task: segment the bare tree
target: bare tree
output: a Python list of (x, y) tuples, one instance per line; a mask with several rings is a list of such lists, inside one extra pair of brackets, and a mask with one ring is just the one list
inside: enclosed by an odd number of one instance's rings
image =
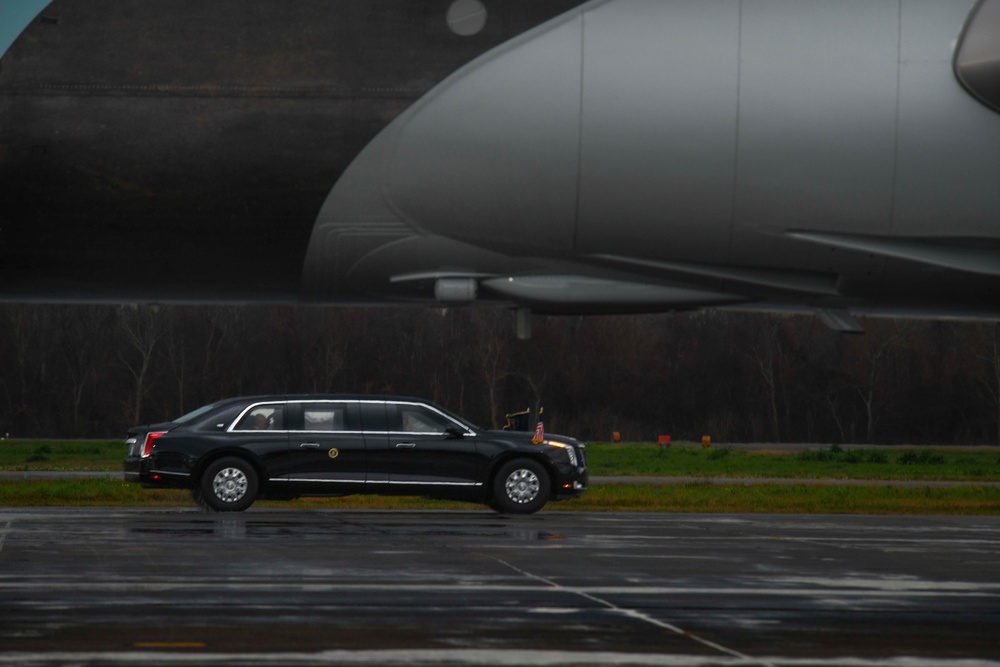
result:
[(2, 380), (7, 398), (8, 410), (13, 427), (17, 430), (19, 420), (27, 408), (28, 402), (28, 369), (31, 363), (29, 359), (30, 346), (36, 327), (32, 326), (32, 313), (29, 307), (21, 306), (7, 310), (6, 327), (10, 340), (12, 353), (8, 358), (14, 367), (5, 372)]
[(248, 356), (248, 346), (247, 333), (250, 328), (248, 321), (251, 312), (245, 307), (228, 306), (214, 308), (210, 311), (207, 324), (208, 332), (203, 338), (201, 345), (201, 362), (200, 381), (204, 391), (209, 393), (200, 397), (200, 401), (211, 400), (229, 395), (243, 395), (251, 365)]
[(778, 391), (779, 365), (783, 353), (780, 338), (781, 323), (777, 316), (767, 315), (758, 315), (753, 317), (752, 331), (754, 335), (753, 342), (749, 354), (764, 384), (767, 397), (769, 420), (771, 428), (772, 436), (776, 442), (781, 442), (781, 426), (778, 405)]
[(130, 414), (131, 422), (135, 424), (141, 423), (142, 406), (148, 392), (147, 377), (153, 357), (153, 353), (164, 334), (163, 321), (157, 307), (125, 306), (119, 310), (121, 331), (128, 346), (134, 354), (119, 353), (119, 359), (132, 377), (134, 390)]
[(93, 390), (93, 385), (98, 379), (99, 365), (107, 361), (106, 335), (108, 328), (108, 317), (111, 312), (106, 306), (83, 305), (61, 310), (62, 356), (67, 378), (65, 385), (69, 391), (72, 408), (72, 430), (78, 435), (82, 434), (81, 411), (84, 397)]
[(870, 320), (863, 335), (851, 337), (848, 347), (853, 353), (848, 360), (848, 367), (853, 373), (853, 378), (850, 384), (864, 405), (867, 423), (866, 434), (866, 443), (874, 443), (880, 414), (877, 404), (881, 397), (889, 394), (889, 372), (894, 350), (899, 346), (910, 327), (906, 321)]
[(188, 372), (190, 343), (185, 321), (173, 308), (169, 308), (166, 313), (166, 322), (164, 338), (164, 346), (169, 367), (175, 384), (176, 414), (180, 415), (186, 413), (186, 390), (190, 383)]
[(35, 305), (12, 306), (7, 312), (6, 326), (13, 354), (9, 357), (14, 368), (7, 370), (8, 377), (3, 378), (11, 425), (18, 434), (38, 426), (37, 410), (40, 403), (46, 397), (38, 395), (38, 391), (49, 385), (46, 378), (49, 365), (46, 351), (49, 347), (47, 340), (55, 330), (50, 321), (51, 311)]
[(976, 378), (981, 390), (989, 400), (993, 408), (994, 415), (996, 419), (996, 429), (997, 443), (1000, 444), (1000, 323), (995, 323), (989, 326), (988, 332), (977, 356), (982, 363), (981, 369)]
[(169, 308), (0, 304), (0, 431), (25, 436), (104, 436), (119, 433), (124, 423), (155, 420), (225, 396), (269, 391), (342, 391), (425, 395), (479, 422), (501, 425), (505, 409), (546, 406), (549, 428), (592, 438), (606, 438), (615, 430), (643, 440), (667, 432), (679, 439), (710, 433), (718, 442), (740, 438), (805, 439), (809, 441), (874, 441), (878, 437), (920, 442), (1000, 441), (1000, 329), (993, 325), (948, 322), (924, 324), (869, 319), (865, 336), (845, 337), (818, 330), (812, 319), (794, 316), (745, 315), (731, 312), (613, 317), (539, 317), (531, 341), (515, 340), (509, 311), (464, 308), (436, 311), (409, 309), (173, 306)]
[(853, 419), (849, 430), (845, 428), (844, 420), (841, 414), (840, 401), (840, 391), (836, 388), (830, 388), (825, 394), (825, 401), (840, 436), (838, 441), (847, 442), (853, 440), (854, 434)]
[(474, 348), (474, 357), (477, 369), (486, 386), (492, 428), (499, 428), (500, 424), (499, 395), (501, 382), (510, 374), (510, 339), (513, 329), (509, 320), (501, 316), (507, 314), (484, 310), (476, 320), (478, 325), (478, 333)]
[(311, 339), (307, 344), (310, 352), (307, 367), (307, 371), (312, 391), (317, 392), (328, 393), (333, 390), (337, 376), (343, 368), (347, 351), (347, 343), (341, 339), (336, 313), (328, 309), (314, 311), (310, 310), (308, 315), (311, 326), (307, 327)]

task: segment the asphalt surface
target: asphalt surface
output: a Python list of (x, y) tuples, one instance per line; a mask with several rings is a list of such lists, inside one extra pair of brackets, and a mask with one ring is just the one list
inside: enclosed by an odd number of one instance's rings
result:
[(746, 665), (888, 667), (1000, 667), (1000, 517), (936, 517), (712, 515), (545, 512), (515, 519), (484, 511), (436, 512), (255, 509), (239, 515), (206, 514), (191, 510), (0, 508), (0, 665), (230, 664), (235, 665)]
[[(588, 479), (592, 485), (617, 484), (650, 485), (695, 484), (732, 485), (825, 486), (878, 486), (908, 488), (944, 488), (966, 486), (1000, 488), (1000, 482), (992, 481), (962, 480), (947, 481), (927, 480), (901, 480), (797, 478), (727, 477), (661, 476), (592, 476)], [(100, 472), (68, 471), (0, 471), (0, 480), (85, 479), (123, 479), (122, 473), (106, 471)]]

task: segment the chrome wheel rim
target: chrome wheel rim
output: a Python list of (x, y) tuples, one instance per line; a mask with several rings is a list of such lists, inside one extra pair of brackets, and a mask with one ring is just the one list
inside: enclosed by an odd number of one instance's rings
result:
[(244, 472), (237, 468), (229, 467), (221, 470), (216, 474), (213, 480), (213, 490), (216, 497), (220, 500), (228, 503), (237, 502), (245, 496), (248, 486), (248, 480)]
[(510, 474), (506, 480), (505, 485), (506, 493), (509, 499), (514, 502), (520, 504), (528, 503), (535, 499), (538, 495), (540, 487), (540, 481), (537, 475), (530, 470), (526, 469), (518, 469)]

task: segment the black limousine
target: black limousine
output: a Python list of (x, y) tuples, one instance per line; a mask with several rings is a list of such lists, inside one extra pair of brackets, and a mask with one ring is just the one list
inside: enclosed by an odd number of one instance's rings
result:
[(483, 503), (501, 513), (534, 513), (549, 501), (577, 497), (586, 490), (588, 480), (584, 444), (572, 438), (550, 435), (540, 439), (533, 432), (483, 430), (434, 403), (414, 398), (312, 395), (304, 396), (266, 396), (226, 399), (200, 408), (173, 421), (130, 429), (124, 466), (126, 480), (146, 487), (189, 488), (199, 505), (211, 511), (243, 511), (259, 498), (290, 499), (305, 496), (340, 496), (361, 493), (421, 496)]

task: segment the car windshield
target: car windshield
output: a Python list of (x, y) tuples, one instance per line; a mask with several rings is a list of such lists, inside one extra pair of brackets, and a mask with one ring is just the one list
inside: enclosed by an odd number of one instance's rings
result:
[(435, 408), (450, 418), (471, 431), (475, 431), (477, 427), (466, 419), (440, 406), (435, 405)]
[(218, 404), (210, 404), (201, 407), (174, 420), (173, 423), (181, 424), (193, 420), (202, 415), (207, 413), (216, 407)]

